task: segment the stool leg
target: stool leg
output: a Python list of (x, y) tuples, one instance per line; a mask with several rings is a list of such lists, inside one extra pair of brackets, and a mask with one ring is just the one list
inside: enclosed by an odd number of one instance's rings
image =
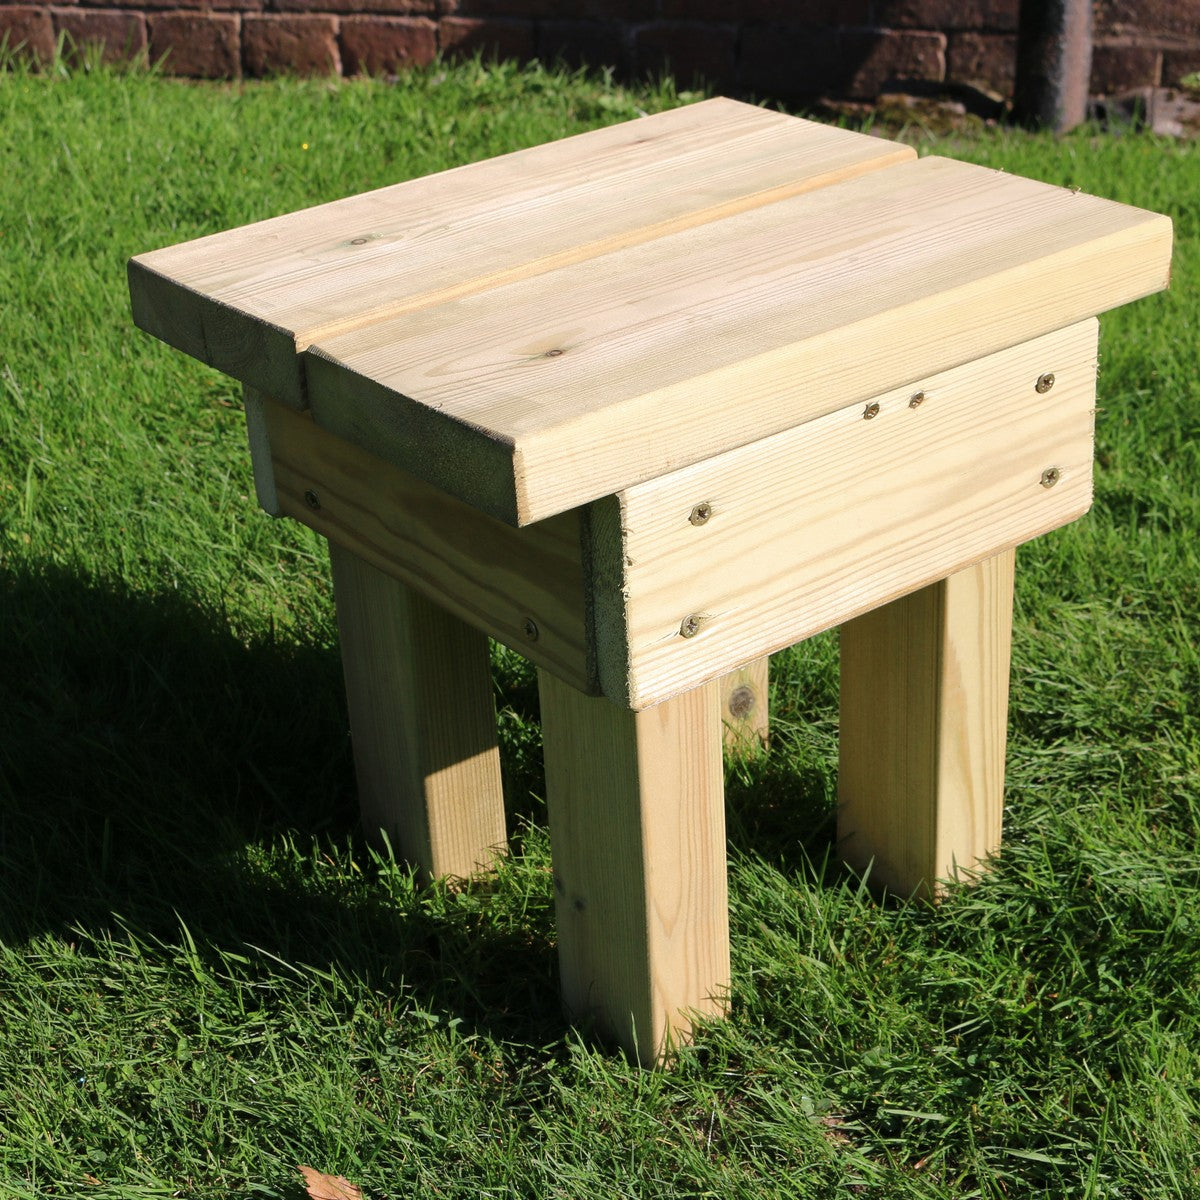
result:
[(369, 835), (383, 829), (406, 858), (418, 865), (426, 877), (469, 876), (489, 866), (505, 846), (505, 821), (487, 637), (348, 551), (329, 544), (363, 827)]
[(975, 868), (1000, 846), (1011, 636), (1014, 553), (1009, 550), (845, 624), (841, 632), (841, 705), (838, 831), (843, 859), (860, 872), (871, 864), (871, 881), (898, 895), (937, 895), (938, 881)]
[(539, 672), (548, 806), (555, 879), (560, 966), (564, 1004), (570, 1015), (589, 1019), (644, 1064), (658, 1061), (691, 1032), (690, 1014), (718, 1015), (725, 1012), (729, 977), (728, 914), (721, 744), (717, 687), (712, 683), (636, 714), (602, 698), (588, 698), (546, 672)]
[(769, 657), (765, 656), (739, 670), (720, 678), (720, 710), (723, 727), (724, 750), (732, 755), (743, 755), (766, 746), (769, 740), (768, 699)]

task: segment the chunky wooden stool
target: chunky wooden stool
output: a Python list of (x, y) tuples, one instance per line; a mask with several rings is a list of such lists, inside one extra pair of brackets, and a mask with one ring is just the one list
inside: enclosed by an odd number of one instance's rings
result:
[(846, 860), (897, 893), (928, 892), (999, 848), (1015, 545), (1080, 516), (1090, 505), (1097, 313), (1167, 285), (1172, 227), (1165, 217), (725, 100), (714, 100), (146, 254), (129, 264), (135, 320), (147, 331), (244, 382), (258, 500), (329, 539), (364, 824), (387, 830), (428, 875), (470, 875), (501, 853), (505, 833), (486, 638), (517, 648), (539, 666), (564, 1000), (649, 1061), (688, 1031), (691, 1013), (721, 1013), (730, 979), (721, 754), (723, 712), (763, 711), (764, 656), (827, 628), (842, 625), (840, 836)]

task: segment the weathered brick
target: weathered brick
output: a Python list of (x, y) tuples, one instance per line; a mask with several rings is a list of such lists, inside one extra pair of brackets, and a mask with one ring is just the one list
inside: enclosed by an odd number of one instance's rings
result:
[(1182, 78), (1187, 75), (1200, 72), (1200, 43), (1193, 48), (1167, 51), (1163, 55), (1162, 83), (1169, 86), (1177, 86)]
[(1114, 95), (1144, 87), (1159, 85), (1162, 68), (1162, 52), (1152, 47), (1140, 46), (1126, 42), (1102, 42), (1094, 45), (1089, 88), (1093, 94)]
[(88, 46), (97, 45), (103, 47), (101, 56), (104, 62), (121, 62), (144, 57), (147, 46), (146, 21), (141, 13), (73, 8), (56, 9), (53, 13), (56, 32), (66, 35), (65, 49), (70, 58), (77, 58)]
[(435, 58), (437, 50), (437, 26), (433, 21), (423, 18), (356, 17), (343, 19), (339, 28), (343, 67), (346, 74), (395, 74), (410, 67), (428, 65)]
[(148, 16), (150, 57), (154, 61), (164, 60), (164, 70), (169, 74), (199, 78), (234, 78), (240, 75), (240, 29), (241, 19), (238, 15), (197, 12), (172, 12)]
[(613, 67), (619, 74), (627, 71), (629, 58), (627, 50), (626, 27), (618, 22), (584, 21), (548, 21), (540, 24), (538, 31), (538, 55), (544, 62), (552, 63), (560, 61), (570, 66)]
[(870, 24), (872, 0), (661, 0), (661, 17), (670, 19), (737, 23), (750, 22), (771, 22), (794, 25), (829, 26), (856, 26)]
[(852, 98), (872, 100), (883, 91), (903, 86), (906, 81), (939, 81), (945, 78), (946, 34), (910, 31), (843, 31), (839, 39), (845, 73), (838, 91)]
[(351, 15), (374, 14), (393, 16), (434, 16), (438, 10), (437, 0), (270, 0), (271, 11), (288, 12), (344, 13)]
[(1016, 36), (1006, 34), (983, 34), (968, 32), (960, 32), (949, 35), (946, 56), (946, 79), (956, 83), (980, 85), (1006, 96), (1012, 96), (1015, 74)]
[(469, 57), (477, 53), (486, 59), (514, 59), (524, 61), (532, 59), (537, 51), (534, 24), (530, 21), (520, 21), (462, 17), (445, 17), (439, 23), (439, 43), (443, 54), (451, 58)]
[(149, 13), (155, 10), (168, 11), (181, 15), (201, 15), (210, 11), (239, 13), (260, 11), (264, 6), (265, 0), (78, 0), (81, 8), (98, 9), (127, 9), (144, 10)]
[(525, 19), (542, 18), (566, 21), (571, 20), (622, 21), (652, 19), (656, 14), (655, 0), (454, 0), (448, 7), (444, 2), (442, 11), (464, 16), (508, 17)]
[(341, 66), (335, 19), (327, 16), (270, 14), (244, 17), (242, 24), (242, 54), (244, 71), (249, 75), (256, 77), (287, 73), (303, 75), (339, 74)]
[(46, 9), (30, 7), (2, 6), (0, 10), (0, 42), (19, 53), (22, 57), (37, 62), (45, 62), (53, 57), (55, 46), (55, 37), (50, 13)]
[(1095, 7), (1095, 31), (1098, 38), (1131, 33), (1150, 35), (1140, 40), (1151, 40), (1154, 36), (1171, 35), (1200, 39), (1200, 5), (1194, 0), (1097, 0)]
[(688, 86), (701, 81), (719, 89), (727, 87), (734, 81), (736, 73), (736, 44), (737, 26), (730, 24), (694, 23), (658, 23), (635, 28), (633, 38), (633, 72), (640, 77), (657, 77), (669, 72), (681, 85)]
[(872, 24), (881, 27), (912, 28), (930, 31), (969, 30), (986, 30), (1002, 32), (1015, 32), (1018, 24), (1019, 0), (873, 0)]

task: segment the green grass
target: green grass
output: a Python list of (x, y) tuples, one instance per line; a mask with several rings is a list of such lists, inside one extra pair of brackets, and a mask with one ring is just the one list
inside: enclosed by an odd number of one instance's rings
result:
[(836, 641), (824, 636), (774, 661), (772, 754), (729, 770), (733, 1018), (705, 1030), (671, 1070), (646, 1074), (564, 1029), (559, 1017), (535, 687), (521, 659), (497, 650), (495, 666), (515, 854), (493, 881), (470, 890), (416, 889), (403, 866), (364, 847), (354, 833), (354, 790), (326, 563), (318, 540), (255, 509), (236, 386), (133, 329), (123, 273), (129, 254), (678, 102), (669, 87), (630, 93), (593, 79), (470, 65), (415, 74), (397, 84), (282, 81), (225, 88), (95, 70), (0, 74), (0, 1197), (302, 1196), (296, 1163), (345, 1174), (377, 1197), (830, 1197), (1200, 1197), (1200, 738), (1198, 261), (1200, 153), (1146, 137), (985, 135), (929, 148), (1170, 212), (1178, 224), (1174, 289), (1104, 318), (1096, 507), (1086, 519), (1020, 550), (1004, 858), (979, 886), (956, 889), (940, 910), (876, 903), (831, 858), (836, 759)]

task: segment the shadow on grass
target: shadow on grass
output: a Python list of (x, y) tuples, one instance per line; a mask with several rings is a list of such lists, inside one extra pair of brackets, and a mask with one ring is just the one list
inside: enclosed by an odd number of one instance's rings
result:
[[(501, 1038), (543, 1045), (562, 1033), (554, 956), (552, 890), (514, 902), (503, 879), (474, 886), (465, 897), (397, 905), (386, 889), (369, 886), (377, 864), (357, 834), (354, 778), (336, 646), (269, 640), (243, 646), (223, 617), (184, 593), (142, 594), (121, 583), (82, 579), (61, 568), (5, 577), (0, 605), (5, 631), (0, 663), (0, 936), (17, 943), (47, 932), (87, 941), (122, 924), (139, 936), (178, 946), (182, 920), (202, 954), (257, 948), (284, 962), (330, 966), (379, 990), (404, 990), (420, 1004)], [(784, 755), (770, 755), (736, 768), (729, 778), (730, 844), (794, 870), (807, 881), (831, 836), (826, 779)], [(517, 829), (544, 820), (535, 679), (524, 660), (500, 655), (496, 672), (510, 821)], [(347, 879), (350, 860), (363, 873), (360, 882)], [(512, 920), (515, 907), (527, 910), (527, 921)], [(323, 844), (330, 855), (326, 872), (319, 861)]]

